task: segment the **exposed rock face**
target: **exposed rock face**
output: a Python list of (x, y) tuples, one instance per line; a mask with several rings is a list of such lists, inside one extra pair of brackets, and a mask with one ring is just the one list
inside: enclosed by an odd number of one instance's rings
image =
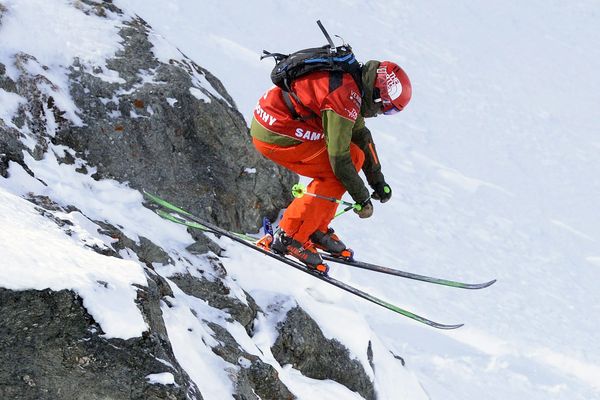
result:
[(253, 328), (253, 324), (259, 309), (254, 300), (251, 296), (245, 293), (248, 304), (244, 304), (235, 297), (230, 296), (230, 289), (219, 279), (211, 280), (204, 278), (202, 279), (189, 275), (176, 275), (169, 278), (172, 281), (184, 292), (189, 295), (206, 300), (211, 306), (228, 312), (232, 318), (244, 326), (247, 332), (251, 334)]
[(5, 129), (5, 134), (0, 135), (0, 176), (7, 178), (8, 176), (9, 161), (13, 161), (23, 166), (25, 165), (22, 152), (25, 147), (17, 140), (18, 136), (18, 132), (6, 128), (0, 119), (0, 129)]
[(235, 375), (235, 385), (236, 393), (234, 396), (236, 400), (292, 400), (296, 398), (279, 379), (276, 371), (272, 366), (263, 362), (259, 358), (244, 351), (230, 334), (222, 327), (213, 323), (209, 323), (210, 328), (215, 332), (215, 337), (222, 344), (213, 348), (213, 352), (232, 364), (239, 366), (239, 370)]
[(375, 394), (374, 387), (360, 362), (350, 358), (348, 349), (335, 339), (330, 340), (326, 339), (315, 321), (300, 308), (296, 306), (287, 313), (286, 320), (282, 322), (278, 328), (279, 336), (271, 349), (274, 356), (281, 365), (290, 364), (308, 377), (316, 379), (331, 379), (359, 393), (367, 400), (375, 400)]
[[(0, 119), (0, 176), (7, 178), (9, 173), (7, 172), (10, 160), (16, 162), (26, 168), (23, 158), (23, 151), (26, 147), (19, 141), (20, 135), (18, 130), (5, 124), (3, 120)], [(6, 68), (4, 64), (0, 63), (0, 88), (10, 93), (16, 93), (17, 90), (15, 82), (6, 76)], [(0, 6), (0, 16), (2, 12), (2, 8)]]
[[(172, 60), (170, 64), (160, 63), (151, 51), (152, 45), (148, 38), (149, 28), (140, 18), (127, 23), (121, 31), (123, 50), (107, 63), (109, 70), (117, 71), (123, 83), (107, 83), (76, 63), (71, 68), (71, 91), (86, 126), (60, 130), (55, 141), (73, 148), (98, 169), (98, 177), (127, 181), (132, 187), (145, 189), (172, 200), (202, 217), (228, 228), (246, 231), (256, 231), (264, 214), (274, 217), (278, 209), (286, 206), (289, 199), (288, 191), (296, 177), (260, 156), (252, 147), (245, 121), (221, 83), (210, 73), (182, 55), (181, 60)], [(203, 100), (196, 98), (191, 92), (202, 93)], [(210, 90), (198, 84), (201, 79)]]
[[(33, 176), (25, 161), (24, 153), (40, 161), (54, 144), (76, 150), (59, 157), (62, 164), (79, 164), (77, 171), (87, 175), (95, 167), (95, 179), (111, 178), (155, 193), (222, 227), (255, 232), (263, 215), (274, 217), (289, 201), (289, 189), (297, 177), (263, 158), (252, 148), (245, 121), (218, 78), (183, 55), (165, 64), (153, 55), (149, 35), (151, 28), (139, 18), (121, 23), (122, 50), (104, 66), (89, 67), (77, 60), (69, 67), (70, 91), (82, 124), (75, 124), (54, 93), (57, 87), (44, 72), (49, 69), (29, 54), (16, 54), (13, 67), (21, 74), (14, 80), (7, 75), (5, 66), (0, 63), (0, 88), (25, 98), (10, 125), (0, 120), (0, 176), (10, 176), (9, 162), (16, 162)], [(88, 246), (104, 256), (120, 257), (123, 250), (134, 253), (148, 275), (148, 287), (139, 287), (137, 303), (149, 328), (142, 338), (123, 340), (102, 338), (101, 328), (86, 311), (80, 298), (72, 291), (29, 291), (16, 292), (0, 288), (0, 399), (202, 399), (201, 393), (174, 357), (159, 303), (174, 295), (164, 278), (154, 271), (153, 264), (174, 264), (169, 253), (142, 236), (137, 242), (106, 221), (90, 221), (99, 226), (98, 234), (115, 239), (111, 246)], [(312, 379), (333, 379), (373, 400), (373, 387), (359, 362), (350, 359), (347, 351), (339, 342), (326, 340), (311, 318), (299, 309), (293, 309), (280, 329), (280, 337), (272, 350), (281, 364), (291, 364)], [(210, 327), (220, 345), (211, 350), (232, 365), (236, 400), (284, 400), (296, 398), (278, 378), (275, 367), (244, 351), (224, 327), (197, 317)], [(251, 335), (259, 308), (248, 293), (244, 302), (232, 296), (224, 280), (226, 271), (213, 259), (219, 276), (204, 279), (187, 273), (168, 277), (185, 293), (205, 300), (210, 306), (224, 310)], [(28, 199), (39, 206), (39, 211), (70, 235), (69, 222), (56, 217), (51, 211), (80, 212), (72, 206), (55, 204), (49, 197), (32, 195)], [(74, 4), (84, 12), (102, 16), (122, 12), (109, 1), (80, 0)], [(220, 247), (201, 233), (195, 232), (196, 243), (188, 248), (191, 253), (220, 252)], [(149, 384), (147, 375), (163, 372), (173, 373), (176, 385)], [(0, 3), (0, 22), (5, 8)]]
[[(154, 400), (171, 399), (202, 399), (194, 384), (178, 365), (159, 326), (154, 326), (151, 334), (141, 338), (126, 340), (103, 338), (99, 327), (85, 310), (79, 297), (69, 291), (28, 291), (16, 292), (0, 288), (0, 364), (11, 368), (0, 368), (0, 398), (28, 400), (49, 399), (124, 399)], [(158, 385), (149, 383), (146, 376), (164, 372), (173, 373), (177, 385)]]

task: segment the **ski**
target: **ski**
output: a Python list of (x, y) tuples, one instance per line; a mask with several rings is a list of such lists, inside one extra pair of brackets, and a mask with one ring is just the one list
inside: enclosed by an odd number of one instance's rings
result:
[[(417, 274), (357, 260), (349, 260), (333, 256), (322, 252), (321, 255), (324, 260), (353, 267), (391, 275), (414, 280), (436, 284), (446, 286), (464, 289), (482, 289), (490, 286), (496, 282), (496, 279), (482, 283), (468, 283)], [(175, 220), (175, 217), (163, 211), (158, 213), (164, 218), (194, 228), (209, 231), (211, 230), (195, 222), (189, 221), (187, 222), (180, 219)], [(253, 243), (258, 239), (248, 235), (231, 232), (239, 237)]]
[(401, 277), (435, 284), (465, 289), (480, 289), (485, 288), (495, 283), (496, 279), (483, 283), (468, 283), (457, 281), (444, 279), (428, 276), (416, 274), (379, 265), (369, 263), (356, 260), (349, 260), (337, 257), (327, 254), (321, 253), (322, 258), (325, 260), (358, 268), (378, 272)]
[(156, 210), (158, 215), (172, 222), (178, 223), (189, 227), (225, 236), (232, 240), (308, 274), (318, 279), (385, 308), (421, 323), (439, 329), (457, 329), (465, 324), (445, 324), (439, 323), (416, 314), (374, 296), (328, 275), (322, 274), (307, 267), (303, 264), (286, 257), (277, 254), (257, 246), (249, 240), (253, 240), (251, 236), (231, 232), (205, 221), (182, 209), (156, 196), (144, 191), (145, 196), (154, 203), (171, 211), (171, 213), (161, 210)]

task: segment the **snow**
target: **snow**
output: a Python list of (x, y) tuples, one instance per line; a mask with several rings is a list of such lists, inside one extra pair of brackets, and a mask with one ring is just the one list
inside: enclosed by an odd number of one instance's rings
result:
[[(158, 60), (183, 60), (183, 54), (218, 76), (248, 121), (257, 99), (270, 85), (271, 61), (258, 61), (262, 50), (287, 52), (325, 43), (314, 21), (320, 18), (330, 33), (344, 36), (361, 59), (390, 59), (402, 65), (413, 81), (413, 102), (399, 115), (368, 120), (393, 197), (386, 205), (375, 204), (375, 216), (363, 222), (348, 212), (332, 225), (363, 259), (418, 273), (476, 282), (497, 278), (497, 284), (480, 291), (457, 290), (332, 265), (332, 275), (400, 306), (442, 322), (467, 324), (456, 331), (437, 331), (393, 314), (221, 238), (232, 293), (243, 301), (243, 287), (266, 313), (257, 317), (255, 334), (250, 338), (239, 324), (226, 322), (227, 314), (182, 293), (172, 284), (175, 297), (161, 307), (176, 357), (207, 399), (229, 398), (233, 389), (228, 373), (248, 363), (228, 364), (211, 352), (216, 343), (206, 321), (218, 322), (230, 332), (245, 351), (273, 364), (282, 380), (299, 399), (352, 399), (360, 397), (335, 382), (308, 379), (289, 366), (279, 366), (269, 351), (276, 338), (276, 324), (298, 303), (318, 322), (325, 336), (341, 340), (374, 380), (381, 399), (479, 399), (586, 400), (600, 397), (600, 344), (597, 339), (600, 311), (600, 251), (600, 214), (597, 209), (600, 192), (600, 78), (599, 18), (596, 1), (550, 2), (538, 0), (489, 3), (434, 1), (427, 6), (399, 1), (367, 3), (356, 0), (321, 2), (314, 0), (285, 4), (272, 0), (227, 4), (215, 1), (116, 0), (116, 5), (145, 19), (154, 29), (150, 36)], [(116, 224), (135, 241), (145, 236), (168, 251), (176, 264), (154, 267), (163, 276), (207, 267), (206, 261), (184, 251), (192, 241), (184, 228), (163, 221), (142, 206), (141, 195), (120, 182), (100, 181), (74, 171), (76, 166), (59, 165), (56, 156), (70, 150), (50, 144), (50, 150), (41, 161), (26, 156), (26, 163), (45, 186), (11, 162), (9, 179), (0, 178), (0, 218), (2, 222), (0, 260), (15, 260), (1, 265), (0, 286), (18, 289), (69, 288), (82, 295), (86, 307), (109, 337), (134, 337), (146, 328), (134, 303), (137, 284), (146, 285), (142, 266), (132, 254), (127, 260), (110, 259), (92, 252), (86, 245), (108, 246), (111, 239), (98, 233), (94, 220)], [(74, 124), (78, 122), (77, 111), (69, 97), (65, 66), (78, 56), (84, 66), (101, 65), (120, 48), (116, 16), (105, 19), (76, 10), (71, 1), (5, 0), (6, 13), (2, 16), (0, 59), (12, 79), (19, 77), (12, 56), (19, 49), (37, 57), (26, 64), (27, 71), (44, 75), (57, 86), (47, 88)], [(57, 203), (75, 205), (81, 212), (54, 214), (73, 223), (71, 237), (19, 197), (31, 192), (48, 196)], [(223, 98), (197, 70), (191, 90), (206, 101)], [(8, 126), (21, 99), (0, 89), (0, 116)], [(367, 342), (372, 342), (374, 368), (367, 362)], [(108, 81), (120, 79), (104, 67), (101, 76)], [(18, 237), (35, 239), (36, 246), (26, 245)], [(393, 354), (405, 359), (405, 367)]]
[(203, 91), (198, 88), (194, 87), (192, 87), (189, 89), (191, 94), (199, 100), (200, 100), (206, 103), (210, 103), (211, 101), (210, 97), (207, 96)]
[(65, 0), (46, 1), (32, 0), (7, 0), (2, 3), (8, 11), (3, 15), (0, 30), (2, 41), (0, 49), (0, 63), (5, 64), (7, 76), (16, 81), (21, 73), (14, 63), (15, 55), (21, 52), (35, 57), (25, 61), (22, 66), (27, 74), (45, 76), (53, 85), (43, 82), (37, 84), (41, 92), (53, 97), (56, 105), (65, 112), (64, 116), (80, 127), (83, 123), (77, 114), (79, 111), (69, 96), (68, 67), (77, 57), (83, 67), (98, 66), (107, 73), (93, 73), (97, 76), (110, 82), (114, 82), (120, 80), (113, 71), (107, 70), (104, 60), (113, 56), (121, 47), (119, 43), (122, 39), (118, 34), (119, 23), (113, 18), (101, 18), (92, 13), (86, 15), (87, 6), (80, 2)]
[(203, 397), (209, 399), (232, 398), (233, 390), (233, 384), (229, 377), (227, 370), (236, 367), (229, 364), (214, 353), (211, 348), (219, 344), (212, 336), (212, 331), (201, 319), (195, 316), (200, 315), (203, 320), (212, 318), (224, 320), (223, 312), (212, 308), (203, 301), (185, 294), (175, 285), (171, 284), (176, 298), (169, 304), (163, 303), (161, 308), (165, 324), (174, 353), (179, 363), (186, 371), (198, 387)]
[(149, 382), (153, 384), (170, 385), (174, 385), (175, 383), (175, 379), (173, 374), (168, 372), (162, 372), (164, 373), (159, 373), (147, 375), (146, 378)]
[[(6, 0), (2, 2), (9, 12), (3, 15), (1, 31), (3, 45), (0, 50), (0, 59), (9, 59), (19, 52), (23, 52), (34, 56), (40, 64), (52, 67), (70, 65), (75, 57), (79, 58), (86, 65), (104, 65), (105, 59), (113, 55), (119, 48), (118, 43), (122, 40), (118, 34), (118, 27), (113, 20), (85, 14), (83, 10), (86, 6), (79, 2), (64, 0), (45, 1), (33, 0)], [(11, 63), (6, 63), (8, 75), (15, 81), (19, 73), (13, 69)], [(79, 9), (73, 6), (74, 3), (79, 3)], [(25, 26), (27, 34), (23, 34)]]
[(0, 257), (3, 261), (0, 277), (0, 287), (16, 290), (34, 289), (38, 290), (51, 289), (56, 291), (64, 289), (74, 290), (82, 297), (84, 306), (102, 328), (107, 338), (119, 337), (125, 339), (138, 336), (148, 329), (136, 304), (137, 290), (133, 284), (146, 286), (146, 277), (141, 267), (137, 263), (110, 257), (105, 257), (84, 246), (76, 246), (54, 223), (40, 215), (32, 204), (8, 192), (0, 186), (0, 224), (7, 229), (0, 229), (0, 240), (3, 244), (0, 250)]
[(20, 105), (26, 102), (26, 99), (14, 93), (8, 92), (0, 88), (0, 118), (7, 126), (12, 127), (16, 129), (17, 127), (13, 124), (12, 119), (14, 116)]

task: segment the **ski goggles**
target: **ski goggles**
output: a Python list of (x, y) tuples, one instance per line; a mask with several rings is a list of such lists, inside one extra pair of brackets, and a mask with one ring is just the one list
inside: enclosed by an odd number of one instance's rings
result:
[(384, 102), (383, 109), (383, 114), (386, 115), (393, 115), (401, 111), (401, 109), (397, 108), (397, 107), (390, 103), (389, 106), (386, 107), (385, 103)]
[(385, 115), (393, 115), (401, 111), (402, 110), (398, 108), (389, 100), (385, 100), (381, 98), (379, 94), (379, 90), (375, 87), (374, 94), (374, 102), (381, 105), (381, 113)]

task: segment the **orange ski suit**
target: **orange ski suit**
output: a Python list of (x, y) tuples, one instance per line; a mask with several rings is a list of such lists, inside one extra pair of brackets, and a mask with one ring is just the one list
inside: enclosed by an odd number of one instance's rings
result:
[[(307, 188), (307, 192), (340, 199), (346, 191), (345, 187), (337, 178), (331, 166), (324, 141), (314, 142), (305, 142), (295, 146), (283, 147), (266, 143), (254, 138), (253, 142), (258, 151), (268, 158), (280, 165), (300, 175), (313, 178)], [(293, 200), (284, 213), (279, 225), (286, 234), (301, 243), (305, 243), (314, 232), (318, 230), (326, 232), (336, 212), (337, 203), (306, 195)], [(350, 150), (352, 162), (358, 172), (361, 168), (365, 157), (363, 152), (356, 144), (351, 144)]]
[[(259, 152), (276, 163), (300, 175), (313, 178), (307, 188), (308, 192), (339, 199), (348, 191), (356, 203), (361, 203), (369, 199), (370, 194), (358, 173), (365, 163), (365, 152), (368, 152), (368, 182), (384, 181), (370, 133), (364, 125), (364, 119), (361, 115), (361, 92), (351, 75), (346, 73), (335, 76), (322, 71), (299, 78), (292, 83), (292, 90), (297, 97), (288, 97), (293, 109), (283, 100), (285, 93), (278, 87), (273, 87), (261, 97), (255, 109), (251, 129), (254, 145)], [(301, 243), (306, 243), (316, 230), (326, 232), (336, 212), (337, 203), (307, 195), (293, 200), (284, 213), (279, 225), (286, 234)]]

